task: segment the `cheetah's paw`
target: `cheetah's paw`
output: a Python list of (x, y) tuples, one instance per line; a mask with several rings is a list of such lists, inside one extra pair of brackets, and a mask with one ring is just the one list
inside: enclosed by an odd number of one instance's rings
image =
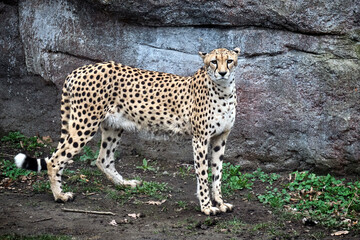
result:
[(218, 215), (216, 214), (220, 213), (220, 209), (216, 207), (205, 207), (207, 208), (203, 208), (202, 211), (204, 214), (209, 216), (210, 215)]
[(56, 196), (55, 197), (55, 201), (58, 202), (68, 202), (73, 201), (75, 197), (73, 193), (71, 192), (67, 192), (65, 193), (61, 193)]
[(223, 203), (219, 205), (218, 208), (219, 208), (221, 212), (229, 212), (233, 210), (233, 205), (228, 203)]
[(137, 186), (141, 186), (142, 184), (142, 182), (138, 180), (126, 180), (125, 182), (124, 180), (124, 185), (126, 186), (130, 186), (132, 188), (136, 188)]

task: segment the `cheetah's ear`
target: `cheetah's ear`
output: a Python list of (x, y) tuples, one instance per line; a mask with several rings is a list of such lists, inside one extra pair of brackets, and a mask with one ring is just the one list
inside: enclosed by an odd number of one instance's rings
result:
[(237, 47), (233, 49), (233, 53), (234, 51), (239, 57), (240, 53), (240, 49), (241, 48)]
[(199, 52), (199, 54), (203, 60), (206, 56), (207, 54), (208, 53), (201, 52)]

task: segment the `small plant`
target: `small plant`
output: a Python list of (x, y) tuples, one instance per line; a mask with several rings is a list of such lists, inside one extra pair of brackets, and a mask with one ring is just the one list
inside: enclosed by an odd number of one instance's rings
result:
[(242, 220), (236, 217), (235, 216), (232, 220), (228, 220), (219, 222), (216, 227), (217, 232), (218, 231), (230, 233), (230, 232), (239, 234), (240, 233), (243, 231), (247, 231), (246, 230), (248, 227)]
[(46, 235), (29, 236), (11, 235), (0, 235), (0, 239), (5, 240), (69, 240), (73, 239), (72, 237), (68, 236), (56, 236), (45, 234)]
[(98, 169), (94, 169), (90, 167), (86, 167), (86, 168), (77, 169), (76, 171), (72, 170), (65, 169), (64, 172), (64, 178), (68, 180), (65, 180), (71, 185), (66, 187), (74, 188), (78, 193), (79, 191), (86, 192), (97, 192), (102, 191), (103, 187), (100, 180), (99, 181), (99, 177), (102, 177), (102, 172)]
[(259, 195), (258, 198), (262, 203), (267, 204), (274, 208), (279, 208), (285, 205), (290, 200), (290, 196), (285, 189), (282, 189), (281, 193), (277, 188), (275, 188), (273, 189), (267, 192), (267, 193), (263, 195)]
[(339, 180), (330, 175), (324, 176), (317, 176), (315, 173), (303, 172), (295, 172), (290, 175), (291, 181), (281, 190), (269, 187), (266, 193), (258, 196), (259, 200), (265, 204), (269, 204), (273, 207), (278, 208), (283, 207), (296, 214), (310, 219), (317, 222), (322, 225), (329, 227), (334, 227), (348, 229), (359, 229), (358, 220), (360, 216), (360, 182), (354, 182), (344, 183), (344, 179)]
[(38, 181), (36, 182), (32, 185), (34, 192), (39, 193), (40, 193), (50, 192), (50, 182), (46, 180), (47, 181)]
[(177, 203), (178, 207), (182, 209), (186, 209), (187, 207), (187, 203), (184, 201), (178, 201)]
[(87, 162), (91, 164), (93, 167), (96, 163), (96, 161), (98, 157), (99, 153), (99, 149), (94, 152), (89, 146), (85, 146), (83, 149), (83, 155), (79, 156), (79, 158), (78, 159), (83, 162)]
[(108, 192), (108, 196), (113, 199), (123, 204), (133, 198), (134, 196), (139, 195), (145, 195), (149, 197), (153, 197), (160, 200), (167, 199), (167, 195), (163, 193), (169, 192), (170, 188), (168, 186), (167, 188), (167, 183), (149, 182), (143, 181), (142, 185), (138, 186), (135, 188), (129, 188), (121, 186), (118, 186), (115, 188), (121, 192), (110, 190)]
[(148, 171), (155, 171), (157, 170), (153, 167), (149, 165), (148, 161), (147, 161), (144, 157), (142, 166), (136, 166), (137, 169), (142, 169), (145, 171), (143, 172)]
[(258, 179), (262, 182), (267, 182), (271, 185), (272, 185), (274, 181), (278, 180), (281, 176), (278, 174), (274, 173), (268, 174), (264, 172), (259, 168), (257, 170), (253, 172), (250, 176), (252, 177), (252, 181), (256, 181), (254, 180)]
[(33, 174), (33, 172), (31, 171), (18, 168), (17, 167), (14, 163), (8, 160), (1, 159), (3, 160), (0, 161), (1, 163), (0, 167), (1, 175), (2, 175), (9, 178), (14, 180), (18, 178), (20, 176), (28, 176), (29, 174)]
[(17, 131), (18, 132), (9, 132), (7, 136), (2, 137), (0, 141), (4, 143), (6, 143), (10, 145), (10, 147), (18, 149), (22, 149), (33, 154), (37, 157), (41, 155), (43, 153), (40, 148), (43, 148), (47, 146), (46, 144), (50, 141), (49, 137), (45, 138), (46, 137), (40, 138), (36, 136), (31, 137), (27, 137), (23, 135), (23, 134)]
[(183, 178), (186, 176), (190, 175), (192, 170), (192, 166), (190, 165), (186, 167), (184, 166), (182, 166), (179, 168), (180, 176)]
[[(246, 188), (250, 190), (253, 183), (249, 180), (249, 174), (245, 174), (241, 173), (241, 166), (237, 165), (233, 165), (229, 163), (225, 163), (223, 164), (222, 185), (222, 193), (226, 196), (234, 194), (235, 189), (236, 190), (241, 190)], [(212, 181), (212, 174), (213, 173), (209, 172), (209, 181)]]
[(214, 218), (208, 217), (204, 220), (203, 225), (204, 223), (204, 225), (209, 227), (214, 226), (217, 224), (218, 220)]

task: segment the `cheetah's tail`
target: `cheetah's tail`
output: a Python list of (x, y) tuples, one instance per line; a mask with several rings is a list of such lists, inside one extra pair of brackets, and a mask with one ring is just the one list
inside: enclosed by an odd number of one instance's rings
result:
[(47, 165), (46, 160), (47, 162), (48, 158), (42, 159), (38, 158), (38, 159), (27, 156), (25, 154), (21, 153), (18, 153), (14, 158), (15, 163), (18, 168), (21, 168), (34, 171), (38, 171), (39, 172), (43, 170), (47, 170)]

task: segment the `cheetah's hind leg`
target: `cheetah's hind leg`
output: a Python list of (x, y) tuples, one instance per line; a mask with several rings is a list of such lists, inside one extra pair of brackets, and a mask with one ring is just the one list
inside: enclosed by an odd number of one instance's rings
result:
[(125, 180), (119, 173), (116, 169), (115, 166), (114, 152), (115, 152), (117, 146), (119, 145), (121, 136), (123, 129), (116, 129), (110, 128), (103, 123), (99, 126), (102, 131), (102, 141), (98, 158), (97, 159), (96, 164), (100, 170), (104, 173), (109, 180), (116, 185), (127, 186), (134, 188), (139, 185), (141, 185), (141, 181), (135, 180)]

